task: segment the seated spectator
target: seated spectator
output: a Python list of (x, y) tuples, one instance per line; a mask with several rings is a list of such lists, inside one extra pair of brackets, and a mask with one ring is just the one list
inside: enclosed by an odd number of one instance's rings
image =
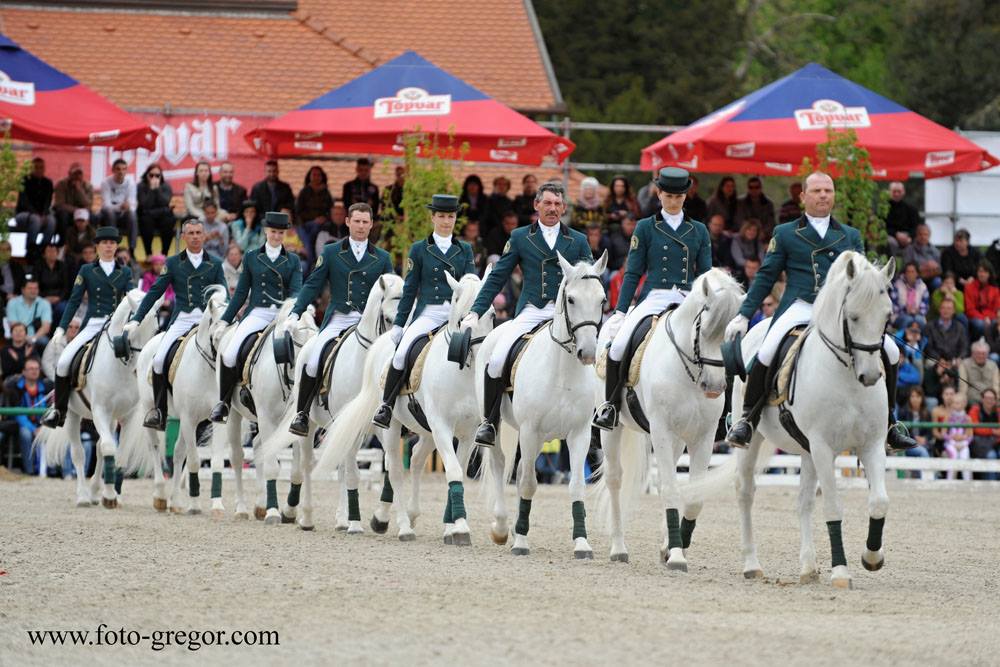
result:
[(518, 226), (526, 226), (532, 224), (534, 214), (535, 216), (534, 201), (538, 186), (538, 182), (537, 177), (532, 174), (526, 174), (522, 179), (522, 193), (514, 198), (513, 205), (513, 210), (518, 214)]
[(719, 181), (715, 194), (709, 199), (707, 214), (709, 218), (715, 215), (722, 215), (725, 222), (725, 231), (731, 235), (736, 232), (738, 228), (735, 223), (737, 201), (735, 180), (727, 175)]
[[(594, 261), (596, 261), (601, 257), (603, 253), (610, 251), (609, 244), (600, 224), (595, 222), (591, 222), (586, 229), (587, 240), (591, 250)], [(608, 277), (607, 270), (605, 275), (601, 278), (606, 285)]]
[(903, 260), (907, 263), (913, 262), (917, 264), (920, 270), (921, 278), (933, 289), (940, 285), (939, 277), (941, 273), (941, 255), (937, 248), (931, 244), (931, 236), (930, 229), (925, 223), (917, 226), (914, 239), (903, 252)]
[(725, 222), (724, 217), (720, 214), (715, 214), (710, 217), (706, 223), (709, 232), (712, 249), (712, 263), (713, 267), (720, 267), (729, 269), (731, 273), (735, 273), (735, 266), (733, 263), (730, 250), (731, 240), (725, 233)]
[(296, 211), (297, 231), (306, 251), (309, 268), (316, 262), (315, 247), (315, 239), (321, 227), (329, 221), (333, 205), (333, 198), (329, 190), (326, 173), (320, 166), (311, 166), (307, 173), (304, 184), (298, 195), (296, 202)]
[(349, 233), (346, 224), (346, 211), (341, 200), (335, 200), (331, 216), (331, 220), (326, 224), (322, 225), (316, 237), (314, 245), (314, 250), (317, 257), (322, 254), (323, 247), (328, 244), (335, 242), (345, 237)]
[(260, 222), (256, 204), (253, 200), (243, 201), (241, 217), (231, 224), (232, 240), (236, 242), (244, 253), (262, 246), (264, 242), (264, 229)]
[(0, 354), (0, 370), (2, 370), (3, 376), (8, 378), (21, 373), (24, 369), (25, 360), (38, 356), (34, 345), (29, 339), (26, 325), (20, 322), (15, 322), (10, 325), (10, 339)]
[(968, 334), (964, 326), (954, 318), (954, 302), (947, 297), (941, 302), (939, 319), (929, 321), (925, 331), (927, 342), (925, 353), (928, 358), (924, 364), (935, 371), (927, 374), (929, 380), (944, 384), (951, 383), (957, 377), (958, 367), (961, 361), (969, 352)]
[(90, 220), (90, 213), (85, 209), (76, 209), (73, 215), (73, 226), (67, 230), (65, 240), (67, 259), (73, 260), (74, 265), (79, 265), (79, 260), (83, 246), (95, 244), (96, 231)]
[[(624, 265), (611, 275), (608, 286), (608, 301), (607, 306), (610, 308), (616, 308), (625, 274), (626, 266)], [(636, 292), (636, 295), (640, 294), (646, 278), (645, 273), (640, 279)], [(635, 303), (635, 297), (633, 297), (633, 303)], [(629, 304), (630, 307), (634, 304)]]
[(243, 269), (242, 264), (243, 254), (240, 248), (237, 244), (233, 243), (229, 245), (223, 264), (223, 269), (230, 297), (234, 293)]
[[(40, 362), (35, 357), (25, 361), (22, 376), (13, 381), (11, 389), (15, 397), (13, 404), (19, 407), (47, 407), (46, 396), (51, 389), (41, 375)], [(40, 422), (41, 415), (28, 415), (22, 414), (14, 417), (18, 424), (22, 463), (22, 469), (27, 475), (44, 474), (44, 463), (40, 456), (41, 452), (33, 447), (34, 438)]]
[(770, 239), (776, 220), (774, 203), (764, 194), (761, 178), (752, 175), (747, 182), (747, 194), (740, 198), (737, 203), (734, 221), (734, 225), (741, 228), (744, 222), (752, 219), (758, 221), (760, 238), (765, 240)]
[(18, 228), (26, 232), (29, 257), (36, 257), (36, 249), (49, 241), (56, 230), (56, 221), (51, 211), (53, 196), (53, 182), (45, 176), (45, 162), (41, 157), (35, 157), (31, 163), (31, 172), (22, 179), (22, 188), (17, 198), (15, 212), (15, 219)]
[(733, 265), (737, 273), (743, 273), (746, 259), (752, 257), (756, 258), (762, 263), (767, 248), (762, 240), (762, 230), (761, 223), (755, 219), (747, 219), (742, 222), (738, 235), (732, 238), (729, 249)]
[(761, 321), (767, 318), (772, 317), (777, 307), (778, 300), (770, 293), (761, 303), (761, 306), (755, 314), (750, 319), (748, 328), (752, 327)]
[(608, 264), (608, 268), (612, 273), (625, 264), (630, 247), (631, 239), (637, 224), (635, 217), (628, 215), (622, 218), (621, 225), (617, 228), (611, 230), (607, 236), (610, 250)]
[(53, 211), (56, 217), (58, 233), (65, 238), (68, 229), (72, 226), (75, 214), (81, 209), (85, 211), (89, 223), (94, 203), (94, 193), (92, 185), (85, 179), (82, 166), (75, 161), (69, 166), (68, 176), (55, 184), (53, 195)]
[(461, 235), (461, 239), (469, 243), (472, 248), (473, 254), (473, 260), (477, 269), (477, 273), (481, 276), (485, 270), (487, 254), (482, 240), (479, 234), (480, 225), (479, 220), (470, 220), (466, 221), (462, 229)]
[(488, 197), (486, 222), (481, 224), (480, 231), (483, 237), (487, 238), (493, 230), (501, 226), (501, 222), (505, 214), (513, 209), (513, 202), (508, 193), (511, 187), (511, 181), (507, 177), (499, 176), (493, 180), (491, 193)]
[(112, 168), (112, 175), (106, 178), (101, 185), (102, 208), (101, 210), (102, 224), (108, 226), (115, 226), (128, 237), (128, 247), (134, 251), (138, 235), (138, 226), (136, 214), (137, 204), (137, 191), (135, 182), (127, 173), (127, 162), (120, 158), (114, 161)]
[[(970, 458), (994, 460), (998, 458), (998, 446), (1000, 446), (1000, 428), (986, 428), (973, 428), (973, 439), (970, 450)], [(974, 423), (1000, 423), (1000, 416), (997, 409), (997, 391), (993, 389), (985, 389), (982, 393), (981, 401), (973, 405), (969, 411), (969, 420)], [(997, 473), (977, 473), (977, 476), (982, 475), (984, 479), (994, 481), (1000, 478)]]
[(699, 180), (694, 174), (690, 174), (690, 178), (691, 184), (687, 193), (683, 206), (684, 215), (691, 219), (701, 222), (706, 222), (708, 218), (707, 213), (707, 202), (698, 194), (699, 184)]
[(639, 207), (628, 180), (623, 176), (617, 175), (612, 178), (609, 187), (609, 191), (604, 203), (605, 216), (608, 226), (620, 225), (623, 218), (627, 213), (638, 218)]
[[(166, 256), (162, 254), (156, 254), (149, 257), (150, 268), (141, 274), (140, 288), (148, 292), (162, 272), (166, 264)], [(175, 294), (172, 285), (168, 285), (164, 293), (162, 308), (167, 309), (172, 308), (175, 298)]]
[(886, 229), (890, 251), (893, 256), (898, 256), (909, 246), (913, 239), (920, 221), (919, 213), (913, 205), (905, 201), (905, 187), (902, 182), (896, 181), (889, 184), (890, 201), (888, 213), (886, 219)]
[(44, 247), (42, 258), (33, 269), (33, 274), (37, 277), (39, 285), (39, 295), (50, 304), (53, 318), (56, 322), (60, 321), (71, 291), (75, 276), (65, 262), (59, 259), (59, 247), (50, 243)]
[(959, 367), (960, 390), (967, 394), (968, 404), (973, 405), (981, 401), (981, 392), (988, 388), (1000, 393), (1000, 369), (996, 363), (988, 358), (989, 352), (989, 346), (984, 339), (980, 338), (971, 345), (971, 357), (961, 360)]
[(790, 198), (781, 204), (778, 215), (778, 224), (792, 221), (801, 217), (803, 212), (801, 202), (802, 184), (798, 179), (789, 186), (789, 192)]
[(12, 248), (10, 242), (6, 239), (0, 241), (0, 304), (5, 308), (8, 301), (22, 290), (24, 282), (24, 272), (20, 264), (12, 261)]
[(137, 282), (138, 278), (136, 278), (142, 274), (142, 268), (139, 263), (135, 260), (130, 250), (125, 247), (118, 247), (115, 252), (115, 261), (122, 266), (128, 266), (132, 273), (133, 278), (133, 282)]
[(651, 180), (641, 187), (637, 193), (636, 197), (640, 210), (637, 218), (640, 219), (651, 216), (660, 210), (661, 206), (658, 196), (658, 189), (656, 188), (655, 181), (659, 172), (655, 169), (651, 176)]
[(929, 292), (925, 283), (919, 279), (919, 269), (917, 264), (910, 262), (905, 265), (902, 275), (895, 280), (890, 291), (893, 307), (893, 325), (897, 330), (907, 328), (911, 322), (916, 322), (922, 327), (926, 325), (929, 306)]
[(959, 229), (955, 232), (953, 244), (941, 252), (940, 256), (941, 270), (945, 272), (955, 272), (960, 287), (964, 288), (968, 282), (974, 279), (981, 260), (979, 251), (969, 245), (970, 235), (966, 229)]
[(985, 333), (985, 338), (990, 348), (989, 358), (1000, 365), (1000, 310), (999, 308), (991, 325), (987, 329)]
[(1000, 288), (994, 285), (994, 275), (992, 266), (984, 260), (978, 266), (975, 279), (969, 280), (966, 284), (964, 289), (966, 312), (969, 324), (970, 334), (974, 339), (983, 336), (987, 328), (992, 326), (997, 311), (1000, 307)]
[(229, 162), (223, 162), (219, 169), (219, 181), (216, 188), (218, 195), (217, 203), (219, 207), (219, 217), (223, 222), (231, 223), (239, 217), (242, 203), (248, 198), (246, 188), (234, 182), (235, 167)]
[(218, 257), (223, 257), (228, 249), (230, 238), (228, 225), (217, 218), (218, 208), (214, 201), (205, 201), (203, 208), (204, 216), (204, 250)]
[[(899, 422), (931, 422), (931, 416), (927, 408), (923, 390), (918, 386), (914, 386), (907, 391), (905, 404), (897, 410)], [(933, 439), (932, 430), (925, 427), (914, 427), (909, 429), (909, 434), (919, 445), (905, 451), (905, 456), (914, 457), (929, 458), (933, 449)], [(920, 472), (920, 477), (925, 480), (934, 479), (935, 475), (934, 471), (926, 470)]]
[(488, 205), (482, 181), (478, 175), (474, 174), (469, 174), (464, 180), (460, 197), (460, 203), (462, 206), (462, 211), (467, 220), (473, 220), (480, 222), (486, 219), (488, 212)]
[(901, 356), (897, 383), (898, 389), (897, 396), (906, 396), (909, 390), (914, 386), (919, 387), (923, 385), (924, 377), (924, 362), (923, 351), (926, 345), (926, 341), (923, 337), (921, 327), (917, 321), (913, 320), (906, 327), (896, 332), (895, 337), (899, 344)]
[(27, 328), (28, 340), (33, 345), (37, 345), (40, 351), (48, 341), (47, 337), (51, 329), (52, 317), (52, 308), (48, 301), (39, 297), (39, 284), (37, 276), (27, 274), (25, 280), (21, 295), (8, 300), (6, 315), (8, 325), (12, 327), (15, 322), (23, 323)]
[[(973, 429), (959, 426), (941, 428), (943, 448), (947, 457), (956, 460), (966, 460), (970, 459)], [(966, 410), (966, 398), (964, 394), (956, 393), (952, 398), (950, 411), (944, 421), (945, 424), (961, 424), (970, 422), (970, 417)], [(963, 480), (971, 480), (971, 471), (962, 471)], [(948, 480), (955, 479), (955, 471), (951, 470), (947, 475)]]
[(736, 276), (738, 280), (740, 280), (745, 289), (749, 289), (749, 288), (758, 272), (762, 263), (760, 259), (754, 256), (746, 257), (742, 272)]
[(211, 172), (211, 164), (206, 161), (199, 161), (195, 167), (192, 181), (185, 184), (183, 191), (183, 198), (187, 215), (205, 221), (205, 204), (210, 201), (218, 205), (218, 191)]
[(513, 210), (506, 213), (503, 218), (501, 226), (497, 228), (486, 238), (485, 243), (486, 250), (489, 255), (502, 255), (511, 233), (518, 225), (519, 217), (517, 212)]
[[(930, 394), (926, 394), (928, 405), (933, 401), (934, 405), (931, 409), (931, 420), (935, 422), (944, 422), (947, 418), (957, 391), (954, 386), (943, 387), (938, 399), (933, 398)], [(934, 429), (933, 433), (938, 446), (943, 445), (942, 434), (939, 429)]]
[[(586, 177), (581, 182), (581, 194), (573, 208), (571, 219), (571, 226), (575, 229), (582, 231), (586, 229), (590, 223), (596, 222), (602, 225), (606, 225), (604, 205), (599, 189), (600, 185), (597, 179), (593, 177)], [(636, 216), (632, 215), (633, 221)]]
[(955, 303), (955, 317), (967, 325), (968, 321), (965, 314), (966, 309), (964, 293), (958, 288), (956, 278), (954, 274), (949, 272), (942, 277), (940, 285), (933, 293), (930, 301), (929, 318), (933, 319), (938, 317), (941, 303), (945, 298), (949, 298)]
[(137, 212), (139, 229), (145, 251), (147, 257), (153, 254), (153, 238), (159, 236), (161, 243), (161, 253), (168, 254), (175, 233), (176, 221), (172, 208), (171, 200), (173, 195), (171, 187), (164, 178), (162, 169), (158, 163), (152, 163), (146, 169), (137, 188)]

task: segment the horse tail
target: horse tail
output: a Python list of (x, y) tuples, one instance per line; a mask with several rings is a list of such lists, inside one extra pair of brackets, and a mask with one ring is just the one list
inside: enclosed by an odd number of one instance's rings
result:
[(363, 441), (372, 428), (371, 420), (381, 397), (381, 380), (383, 368), (395, 349), (391, 336), (383, 335), (374, 342), (366, 356), (362, 387), (356, 396), (344, 406), (335, 419), (328, 427), (321, 444), (322, 451), (316, 467), (316, 473), (331, 472), (341, 464), (349, 453)]
[[(682, 486), (681, 493), (686, 503), (699, 503), (718, 496), (728, 489), (735, 489), (738, 478), (739, 464), (743, 458), (751, 454), (747, 451), (737, 451), (730, 454), (723, 464), (709, 470), (702, 478), (695, 480), (690, 480)], [(758, 474), (765, 468), (774, 448), (766, 446), (766, 441), (757, 448), (757, 455), (754, 465), (754, 474)]]
[[(294, 380), (289, 399), (286, 403), (285, 409), (272, 432), (266, 439), (262, 438), (260, 442), (258, 455), (264, 461), (264, 457), (275, 456), (289, 446), (295, 443), (299, 438), (288, 431), (298, 411), (297, 400), (299, 388), (298, 382), (311, 350), (311, 346), (316, 343), (318, 337), (314, 336), (307, 341), (296, 355), (293, 377)], [(321, 383), (326, 379), (321, 377), (316, 380)]]
[(69, 429), (65, 427), (51, 428), (42, 426), (37, 429), (33, 441), (34, 448), (42, 447), (46, 466), (53, 467), (62, 465), (71, 443)]
[[(639, 433), (628, 428), (624, 428), (619, 445), (622, 476), (620, 491), (621, 507), (623, 520), (627, 518), (629, 510), (637, 504), (648, 483), (650, 448), (648, 440)], [(607, 459), (604, 458), (595, 472), (599, 477), (591, 492), (597, 500), (597, 519), (608, 530), (612, 527), (610, 492), (607, 487), (606, 473)]]
[[(117, 454), (117, 465), (124, 470), (126, 475), (136, 473), (145, 476), (152, 474), (162, 463), (163, 441), (159, 432), (153, 432), (143, 426), (143, 415), (141, 410), (133, 409), (122, 423)], [(156, 441), (156, 445), (151, 444), (151, 439)]]
[(501, 420), (499, 432), (500, 440), (500, 448), (505, 458), (504, 473), (504, 482), (510, 480), (513, 471), (517, 448), (519, 443), (519, 434), (517, 429)]

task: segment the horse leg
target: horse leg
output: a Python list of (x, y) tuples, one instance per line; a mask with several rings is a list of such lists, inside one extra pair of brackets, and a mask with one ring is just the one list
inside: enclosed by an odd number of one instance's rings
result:
[(736, 450), (732, 455), (737, 456), (737, 475), (736, 479), (738, 503), (740, 511), (740, 522), (743, 563), (743, 575), (745, 579), (754, 579), (763, 578), (763, 571), (758, 558), (752, 523), (752, 510), (756, 488), (755, 473), (755, 463), (760, 449), (764, 444), (764, 439), (759, 432), (754, 434), (746, 451)]
[(421, 513), (420, 504), (420, 489), (427, 460), (436, 446), (432, 437), (420, 436), (411, 451), (409, 478), (411, 483), (407, 512), (411, 523), (413, 526)]
[[(211, 485), (210, 489), (211, 515), (214, 520), (222, 520), (226, 514), (222, 495), (222, 478), (225, 465), (225, 458), (226, 440), (228, 436), (228, 424), (224, 433), (221, 425), (212, 424), (212, 438), (210, 443), (211, 451)], [(229, 422), (239, 422), (239, 416), (234, 409), (230, 416)]]
[(360, 471), (357, 461), (358, 446), (351, 449), (344, 461), (344, 478), (343, 485), (347, 491), (347, 516), (348, 522), (347, 535), (358, 535), (364, 532), (361, 520), (359, 495), (360, 477)]
[(687, 563), (683, 552), (680, 525), (681, 496), (676, 473), (676, 463), (683, 448), (683, 443), (669, 432), (666, 423), (655, 423), (651, 420), (650, 424), (654, 451), (657, 461), (659, 477), (659, 493), (662, 506), (665, 512), (665, 538), (660, 550), (661, 559), (669, 570), (687, 572)]
[(70, 435), (70, 455), (76, 474), (76, 507), (89, 507), (91, 503), (91, 496), (87, 486), (86, 471), (86, 454), (80, 438), (80, 417), (74, 412), (70, 411), (67, 415), (65, 425), (66, 433)]
[(342, 533), (348, 529), (348, 498), (347, 487), (345, 482), (346, 472), (346, 463), (341, 463), (337, 469), (337, 476), (340, 483), (340, 490), (338, 500), (338, 505), (335, 516), (335, 530)]
[(610, 561), (628, 562), (629, 556), (624, 537), (624, 529), (620, 497), (623, 475), (621, 452), (623, 429), (617, 428), (611, 431), (602, 431), (601, 435), (604, 454), (604, 481), (610, 502), (611, 540)]
[[(690, 480), (695, 481), (704, 478), (708, 471), (713, 449), (713, 432), (708, 433), (693, 445), (688, 447), (689, 457), (689, 470)], [(703, 508), (703, 502), (685, 502), (680, 524), (682, 548), (686, 557), (687, 551), (690, 547), (698, 516)]]
[[(434, 420), (431, 424), (434, 444), (444, 464), (448, 484), (447, 513), (451, 523), (451, 543), (457, 546), (471, 546), (471, 538), (466, 513), (464, 498), (464, 471), (453, 446), (454, 430), (443, 420)], [(445, 523), (445, 540), (448, 536), (448, 524)]]
[(95, 470), (100, 469), (103, 481), (103, 488), (101, 498), (102, 505), (107, 509), (116, 509), (118, 505), (115, 484), (116, 455), (117, 445), (113, 428), (114, 423), (108, 410), (101, 406), (95, 405), (92, 411), (93, 423), (99, 435), (95, 455), (100, 456), (99, 464)]
[(831, 583), (835, 588), (852, 588), (852, 582), (846, 561), (842, 539), (842, 522), (843, 512), (837, 489), (834, 463), (835, 451), (832, 445), (812, 438), (811, 452), (823, 497), (825, 518), (831, 545), (831, 564), (832, 568)]
[(175, 444), (173, 455), (172, 490), (169, 502), (169, 508), (172, 513), (183, 513), (183, 509), (181, 501), (183, 478), (184, 464), (186, 457), (186, 451), (188, 444), (182, 431), (179, 431)]
[(388, 475), (393, 493), (398, 531), (397, 536), (400, 541), (412, 541), (416, 538), (407, 505), (404, 484), (405, 474), (403, 468), (401, 452), (401, 424), (393, 419), (389, 429), (384, 430), (379, 436), (386, 454)]
[(569, 491), (571, 498), (571, 505), (573, 524), (574, 558), (579, 559), (593, 559), (593, 551), (587, 539), (586, 522), (586, 514), (584, 501), (586, 494), (586, 480), (584, 476), (586, 457), (590, 447), (591, 437), (591, 430), (589, 421), (584, 427), (575, 432), (569, 434), (567, 440), (570, 456), (570, 474)]
[(200, 492), (200, 459), (197, 446), (197, 425), (190, 419), (182, 419), (180, 428), (183, 433), (186, 429), (185, 438), (187, 445), (188, 497), (189, 502), (187, 511), (187, 515), (197, 515), (201, 513)]
[(880, 570), (884, 564), (884, 553), (882, 547), (882, 534), (889, 501), (885, 485), (885, 469), (886, 457), (885, 450), (881, 442), (877, 442), (863, 449), (859, 454), (867, 477), (869, 481), (869, 496), (868, 500), (869, 520), (869, 526), (866, 547), (862, 555), (862, 563), (866, 570), (873, 571)]
[(153, 496), (153, 507), (158, 512), (167, 512), (168, 498), (166, 489), (167, 481), (167, 477), (164, 469), (165, 459), (160, 450), (160, 446), (159, 439), (154, 430), (142, 428), (142, 437), (146, 438), (148, 447), (156, 454), (156, 463), (152, 472), (154, 485)]
[(255, 501), (254, 515), (255, 519), (263, 521), (266, 517), (267, 507), (267, 480), (263, 458), (260, 454), (260, 440), (258, 432), (258, 436), (253, 438), (253, 458), (257, 488), (257, 493)]
[(490, 530), (490, 538), (495, 544), (502, 545), (507, 543), (509, 536), (508, 513), (506, 506), (504, 493), (506, 484), (505, 472), (505, 457), (501, 448), (495, 446), (483, 454), (489, 458), (482, 465), (490, 465), (491, 480), (494, 486), (493, 492), (493, 512), (494, 518)]
[(290, 486), (286, 501), (286, 507), (282, 509), (281, 514), (282, 523), (295, 523), (297, 514), (297, 508), (299, 504), (303, 477), (302, 470), (302, 452), (306, 444), (304, 440), (299, 439), (299, 441), (293, 444), (292, 450), (293, 454), (292, 465), (290, 477)]
[(518, 519), (515, 525), (514, 540), (511, 550), (512, 555), (529, 555), (530, 547), (527, 537), (530, 526), (529, 520), (533, 495), (537, 489), (537, 479), (535, 469), (535, 464), (541, 448), (541, 441), (534, 431), (522, 426), (520, 437), (521, 456), (517, 484), (519, 499)]
[(235, 519), (249, 520), (249, 513), (247, 508), (243, 484), (243, 475), (244, 455), (241, 434), (242, 418), (238, 418), (237, 414), (233, 411), (226, 426), (226, 434), (230, 447), (230, 463), (235, 477), (236, 495)]
[(266, 481), (266, 511), (264, 521), (266, 525), (279, 525), (283, 522), (279, 506), (277, 492), (277, 478), (280, 472), (280, 465), (276, 456), (272, 455), (264, 459), (260, 464), (263, 468), (264, 478)]
[(312, 469), (314, 464), (313, 459), (314, 452), (311, 439), (307, 438), (301, 441), (301, 451), (300, 456), (302, 483), (302, 502), (299, 508), (297, 523), (300, 529), (304, 531), (310, 531), (314, 530), (312, 492)]
[(817, 475), (814, 462), (809, 454), (801, 456), (800, 485), (798, 502), (799, 511), (801, 543), (800, 550), (800, 583), (804, 584), (818, 581), (819, 576), (813, 536), (812, 516), (815, 503), (817, 483)]

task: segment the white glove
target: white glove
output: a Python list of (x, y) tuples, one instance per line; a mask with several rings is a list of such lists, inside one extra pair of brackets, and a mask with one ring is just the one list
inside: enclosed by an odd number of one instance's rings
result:
[(50, 339), (50, 343), (54, 343), (61, 342), (65, 336), (65, 330), (61, 327), (57, 327), (53, 333)]
[(619, 311), (615, 311), (615, 313), (604, 323), (603, 328), (608, 331), (608, 338), (612, 339), (616, 336), (624, 321), (624, 314)]
[(403, 328), (395, 324), (390, 331), (390, 337), (394, 345), (398, 345), (402, 337), (403, 333)]
[(138, 328), (140, 323), (133, 320), (129, 320), (123, 327), (123, 332), (131, 336)]
[(745, 316), (741, 315), (736, 315), (727, 326), (725, 332), (725, 338), (726, 342), (734, 340), (738, 336), (745, 335), (747, 331), (749, 322)]
[(285, 320), (281, 324), (277, 332), (278, 337), (283, 337), (287, 331), (295, 331), (296, 325), (299, 321), (299, 316), (294, 313), (289, 313)]
[(479, 315), (474, 312), (471, 312), (464, 316), (460, 323), (460, 330), (472, 329), (476, 327), (479, 321)]

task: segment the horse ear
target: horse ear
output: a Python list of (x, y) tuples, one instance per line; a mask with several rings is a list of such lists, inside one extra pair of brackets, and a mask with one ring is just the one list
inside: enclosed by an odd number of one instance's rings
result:
[(854, 263), (853, 257), (848, 259), (846, 270), (847, 275), (848, 279), (853, 279), (855, 276), (855, 271), (856, 271)]
[(609, 257), (608, 256), (608, 252), (606, 249), (598, 260), (593, 266), (593, 272), (599, 275), (603, 275), (606, 269)]
[(385, 274), (384, 274), (379, 277), (379, 286), (383, 293), (386, 291)]
[(568, 262), (562, 255), (561, 253), (557, 251), (557, 256), (564, 276), (567, 276), (571, 274), (573, 269), (573, 265)]
[(896, 267), (896, 263), (895, 259), (890, 257), (887, 262), (883, 270), (887, 282), (891, 282), (891, 281), (895, 274)]
[(707, 300), (711, 295), (711, 291), (707, 277), (707, 276), (702, 278), (701, 282), (702, 284), (702, 289), (703, 295)]
[(457, 290), (459, 283), (449, 272), (445, 272), (445, 276), (448, 283), (453, 292)]
[(488, 264), (481, 279), (484, 283), (491, 273), (494, 265), (493, 264)]

